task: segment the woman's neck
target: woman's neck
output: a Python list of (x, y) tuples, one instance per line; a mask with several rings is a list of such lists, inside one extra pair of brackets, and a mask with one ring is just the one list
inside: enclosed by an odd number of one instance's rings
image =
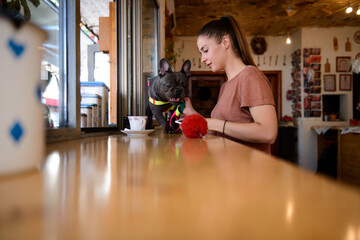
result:
[(232, 79), (243, 70), (246, 66), (241, 59), (237, 57), (232, 57), (234, 58), (230, 58), (228, 62), (226, 64), (224, 69), (227, 76), (227, 79), (230, 80)]

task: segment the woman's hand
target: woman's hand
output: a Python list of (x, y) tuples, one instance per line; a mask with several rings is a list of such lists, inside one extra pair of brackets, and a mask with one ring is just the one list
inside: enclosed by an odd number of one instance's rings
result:
[(186, 115), (198, 114), (193, 107), (191, 102), (190, 98), (186, 97), (184, 98), (185, 104), (185, 109), (183, 110), (183, 114)]

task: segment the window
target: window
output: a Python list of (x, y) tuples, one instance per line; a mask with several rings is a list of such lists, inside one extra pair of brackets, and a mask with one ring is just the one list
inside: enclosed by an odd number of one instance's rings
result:
[(48, 119), (46, 127), (51, 128), (58, 128), (66, 125), (67, 124), (59, 118), (65, 114), (59, 112), (63, 110), (67, 111), (59, 105), (61, 87), (64, 83), (64, 79), (60, 77), (60, 59), (59, 52), (62, 51), (60, 44), (60, 34), (59, 3), (54, 1), (46, 1), (42, 0), (37, 8), (31, 3), (28, 4), (30, 9), (31, 15), (30, 21), (47, 32), (48, 36), (47, 41), (43, 44), (44, 50), (41, 65), (41, 84), (42, 102), (44, 106), (46, 118)]
[[(147, 89), (147, 78), (152, 77), (157, 75), (157, 71), (159, 59), (158, 60), (159, 45), (158, 47), (159, 41), (158, 16), (158, 8), (157, 3), (153, 0), (143, 0), (142, 17), (142, 77), (143, 75), (142, 81), (143, 85), (141, 86), (143, 89)], [(142, 100), (143, 106), (147, 106), (146, 105), (148, 101), (147, 91), (145, 91), (145, 96)], [(141, 107), (141, 113), (145, 113), (144, 109)]]
[[(48, 34), (48, 38), (44, 45), (44, 52), (41, 69), (41, 79), (43, 80), (42, 95), (42, 100), (48, 111), (49, 123), (47, 127), (52, 128), (76, 129), (78, 119), (77, 110), (79, 107), (77, 103), (79, 96), (78, 97), (79, 88), (77, 84), (78, 68), (77, 64), (79, 56), (77, 43), (79, 42), (77, 35), (79, 28), (75, 23), (78, 15), (79, 7), (78, 2), (69, 0), (57, 1), (59, 0), (41, 0), (39, 6), (35, 7), (31, 4), (29, 4), (32, 17), (29, 21), (45, 30)], [(70, 137), (74, 134), (79, 134), (79, 131), (69, 134), (69, 132), (62, 134)]]
[(98, 1), (80, 0), (80, 10), (81, 20), (80, 24), (81, 28), (80, 35), (81, 66), (80, 71), (80, 112), (81, 119), (80, 124), (81, 128), (94, 128), (117, 127), (117, 71), (116, 44), (117, 40), (116, 31), (116, 6), (115, 2), (103, 1)]
[(148, 77), (155, 76), (157, 73), (157, 69), (159, 58), (159, 7), (156, 1), (152, 0), (145, 0), (141, 1), (128, 1), (124, 7), (126, 7), (126, 19), (124, 19), (127, 34), (122, 36), (126, 45), (126, 56), (122, 59), (126, 59), (127, 62), (125, 79), (127, 79), (126, 85), (124, 84), (123, 88), (128, 90), (126, 109), (126, 115), (144, 115), (148, 99), (147, 92), (147, 85), (146, 81)]
[[(159, 57), (159, 7), (156, 0), (117, 1), (95, 1), (83, 0), (79, 1), (65, 0), (40, 0), (40, 5), (36, 7), (29, 3), (30, 10), (32, 15), (31, 22), (38, 26), (47, 32), (49, 37), (44, 44), (45, 52), (43, 57), (41, 69), (42, 89), (42, 100), (49, 119), (48, 128), (48, 140), (70, 139), (81, 134), (81, 107), (83, 98), (89, 97), (85, 94), (99, 95), (104, 100), (103, 94), (85, 91), (83, 87), (91, 87), (85, 85), (100, 84), (108, 93), (108, 107), (100, 108), (102, 113), (106, 112), (107, 125), (96, 125), (96, 131), (111, 130), (112, 126), (118, 128), (123, 125), (124, 116), (131, 114), (144, 114), (147, 101), (147, 91), (146, 78), (156, 74)], [(109, 18), (110, 45), (108, 50), (102, 48), (101, 28), (104, 18)], [(96, 17), (87, 11), (96, 8), (101, 10)]]

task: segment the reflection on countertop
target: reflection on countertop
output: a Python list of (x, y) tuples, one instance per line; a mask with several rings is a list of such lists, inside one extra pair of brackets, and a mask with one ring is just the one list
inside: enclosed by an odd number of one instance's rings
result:
[(295, 239), (360, 239), (360, 191), (327, 178), (300, 169), (293, 165), (242, 145), (220, 137), (208, 135), (203, 139), (188, 139), (180, 134), (168, 135), (158, 132), (145, 136), (135, 137), (122, 134), (48, 144), (46, 158), (39, 170), (10, 178), (0, 179), (0, 239)]

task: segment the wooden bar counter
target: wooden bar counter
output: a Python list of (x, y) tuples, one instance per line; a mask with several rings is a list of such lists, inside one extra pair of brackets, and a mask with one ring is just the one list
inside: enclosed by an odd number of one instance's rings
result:
[(153, 134), (139, 137), (127, 136), (122, 134), (103, 137), (98, 137), (48, 144), (46, 159), (38, 170), (15, 176), (0, 178), (0, 239), (40, 239), (51, 240), (64, 239), (68, 240), (81, 239), (89, 240), (126, 239), (297, 239), (360, 239), (360, 190), (301, 169), (296, 166), (218, 136), (207, 135), (204, 139), (187, 139), (180, 134), (166, 135), (158, 131)]

